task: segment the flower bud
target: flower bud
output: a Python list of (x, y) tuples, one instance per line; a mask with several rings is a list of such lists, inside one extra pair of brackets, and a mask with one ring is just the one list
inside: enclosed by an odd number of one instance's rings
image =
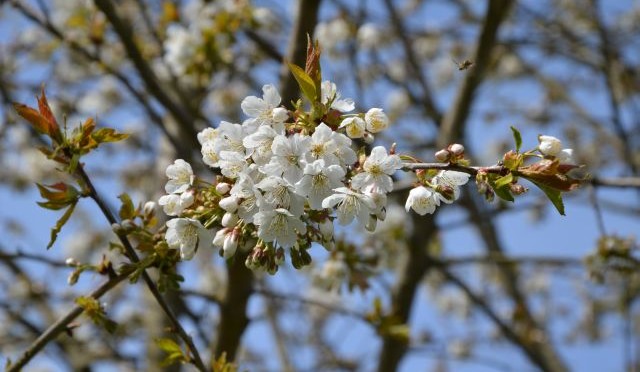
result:
[(377, 226), (377, 218), (373, 215), (369, 215), (369, 218), (365, 225), (366, 230), (370, 232), (375, 232), (375, 230)]
[(219, 206), (226, 211), (232, 213), (236, 212), (238, 207), (238, 198), (235, 196), (231, 196), (224, 198), (219, 202)]
[(340, 128), (345, 128), (346, 133), (348, 137), (353, 138), (360, 138), (364, 136), (366, 123), (362, 118), (358, 117), (349, 117), (344, 119), (340, 125)]
[(113, 223), (111, 226), (113, 232), (119, 235), (120, 234), (124, 233), (124, 230), (121, 225), (117, 223)]
[(212, 242), (212, 245), (218, 247), (223, 247), (225, 238), (230, 231), (230, 229), (228, 228), (223, 228), (216, 233)]
[(276, 122), (277, 122), (281, 123), (285, 121), (289, 118), (289, 114), (287, 109), (281, 107), (277, 107), (272, 110), (272, 119)]
[(235, 254), (238, 244), (239, 238), (239, 232), (238, 234), (235, 229), (234, 231), (226, 235), (223, 244), (223, 256), (226, 260), (231, 257)]
[(75, 258), (70, 257), (65, 260), (65, 263), (67, 266), (74, 267), (80, 264), (74, 259)]
[(323, 240), (327, 240), (327, 241), (332, 239), (334, 232), (334, 227), (333, 223), (331, 219), (328, 218), (323, 221), (319, 223), (319, 229), (322, 235), (323, 239)]
[(446, 162), (449, 161), (451, 154), (448, 150), (444, 149), (441, 149), (435, 153), (435, 157), (438, 161), (442, 162)]
[(126, 219), (121, 222), (121, 227), (127, 232), (135, 230), (137, 226), (136, 225), (133, 221), (129, 219)]
[(180, 207), (181, 209), (185, 209), (191, 206), (194, 202), (194, 194), (193, 190), (188, 190), (186, 191), (180, 195)]
[(156, 204), (154, 201), (149, 201), (147, 202), (146, 202), (143, 208), (143, 211), (145, 215), (151, 215), (155, 212)]
[(551, 136), (543, 135), (538, 136), (539, 144), (538, 148), (542, 154), (550, 156), (557, 156), (562, 149), (562, 143), (558, 138)]
[(230, 191), (231, 187), (231, 185), (225, 182), (221, 182), (217, 184), (216, 185), (216, 191), (222, 195), (226, 194)]
[(458, 156), (463, 154), (465, 150), (464, 146), (456, 143), (449, 146), (449, 150), (455, 155)]
[(369, 132), (373, 133), (377, 133), (385, 129), (389, 126), (389, 120), (387, 116), (382, 109), (378, 108), (371, 108), (365, 115), (366, 128)]
[(234, 227), (237, 223), (239, 218), (238, 218), (237, 214), (236, 214), (228, 212), (224, 214), (222, 218), (221, 225), (225, 227)]
[(365, 132), (363, 136), (363, 139), (365, 143), (370, 145), (371, 144), (374, 142), (375, 138), (376, 137), (372, 134), (368, 132)]
[(522, 185), (518, 184), (510, 184), (509, 186), (512, 193), (516, 195), (520, 195), (528, 191), (528, 189)]

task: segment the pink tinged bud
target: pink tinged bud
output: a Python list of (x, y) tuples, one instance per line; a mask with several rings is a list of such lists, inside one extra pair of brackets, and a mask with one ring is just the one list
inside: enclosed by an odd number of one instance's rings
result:
[(277, 122), (282, 122), (286, 121), (289, 117), (289, 114), (287, 109), (281, 107), (277, 107), (272, 110), (272, 119)]
[(512, 193), (516, 195), (520, 195), (528, 191), (527, 188), (522, 185), (518, 184), (510, 184), (509, 186)]
[(449, 161), (451, 155), (449, 151), (445, 149), (441, 149), (443, 150), (440, 150), (435, 153), (435, 157), (438, 161), (442, 162), (446, 162)]
[(228, 212), (224, 214), (221, 222), (222, 226), (227, 227), (234, 227), (237, 223), (239, 218), (238, 218), (237, 214), (236, 214)]
[(372, 134), (368, 132), (365, 132), (363, 136), (363, 139), (365, 143), (370, 145), (371, 144), (374, 142), (375, 138), (376, 137)]
[(216, 190), (219, 194), (223, 195), (227, 194), (230, 190), (231, 188), (230, 184), (223, 182), (216, 184)]
[(455, 155), (460, 155), (464, 153), (465, 149), (463, 145), (459, 144), (455, 143), (457, 144), (452, 144), (449, 148), (450, 151)]
[(234, 231), (228, 234), (225, 238), (223, 244), (223, 256), (226, 260), (234, 255), (237, 249), (239, 238), (239, 234)]
[(145, 215), (150, 215), (154, 213), (156, 208), (156, 203), (152, 201), (147, 201), (149, 202), (146, 202), (143, 208), (143, 211)]
[(238, 198), (234, 196), (231, 196), (224, 198), (219, 202), (219, 206), (226, 211), (232, 213), (236, 212), (238, 208)]
[(212, 242), (213, 246), (219, 247), (223, 247), (225, 238), (229, 233), (231, 230), (228, 228), (223, 228), (216, 233)]
[(319, 229), (323, 237), (323, 239), (327, 241), (332, 239), (334, 232), (334, 226), (332, 220), (331, 220), (327, 218), (323, 222), (319, 223)]

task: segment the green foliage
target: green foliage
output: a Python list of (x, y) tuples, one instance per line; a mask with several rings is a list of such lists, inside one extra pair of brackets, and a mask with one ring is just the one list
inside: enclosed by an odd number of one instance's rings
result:
[(165, 367), (177, 363), (186, 363), (190, 361), (187, 355), (182, 349), (174, 340), (167, 338), (160, 338), (155, 340), (156, 345), (162, 350), (168, 354), (162, 362), (161, 361), (161, 366)]
[(75, 299), (75, 303), (79, 306), (83, 308), (85, 314), (98, 326), (103, 328), (110, 333), (114, 333), (117, 327), (117, 323), (107, 317), (105, 312), (102, 306), (96, 298), (82, 296)]
[(521, 147), (522, 143), (522, 139), (521, 134), (518, 129), (513, 126), (510, 127), (510, 128), (512, 132), (516, 148), (516, 152), (518, 152), (519, 154)]
[(216, 360), (214, 360), (212, 364), (212, 368), (213, 372), (235, 372), (237, 371), (237, 367), (236, 365), (232, 363), (227, 361), (226, 354), (224, 351)]
[(288, 65), (302, 92), (305, 97), (313, 104), (317, 100), (316, 89), (315, 85), (311, 77), (301, 68), (293, 64), (289, 63)]
[(54, 210), (67, 209), (59, 219), (51, 230), (50, 240), (47, 246), (47, 250), (51, 248), (55, 242), (60, 231), (70, 218), (81, 195), (79, 191), (74, 187), (65, 183), (58, 183), (51, 185), (36, 184), (39, 190), (40, 194), (46, 201), (36, 203), (43, 208)]
[(132, 201), (129, 195), (124, 193), (118, 196), (122, 203), (119, 212), (119, 216), (121, 220), (130, 219), (130, 220), (134, 219), (136, 215), (136, 211)]

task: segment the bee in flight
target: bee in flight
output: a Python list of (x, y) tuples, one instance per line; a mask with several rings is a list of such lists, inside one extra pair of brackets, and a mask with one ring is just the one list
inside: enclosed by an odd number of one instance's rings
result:
[(475, 63), (467, 59), (459, 63), (454, 59), (452, 57), (453, 62), (458, 66), (458, 70), (461, 71), (466, 70), (473, 66), (474, 64)]

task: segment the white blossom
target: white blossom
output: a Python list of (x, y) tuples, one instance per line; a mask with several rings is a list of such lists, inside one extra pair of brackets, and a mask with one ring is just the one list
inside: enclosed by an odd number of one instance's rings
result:
[(236, 152), (228, 151), (222, 151), (220, 154), (220, 160), (218, 163), (220, 168), (223, 175), (232, 179), (239, 177), (239, 175), (245, 171), (249, 164), (247, 163), (245, 158), (243, 155)]
[(270, 176), (264, 179), (255, 186), (265, 192), (258, 206), (262, 209), (273, 209), (282, 208), (286, 209), (295, 216), (298, 217), (302, 215), (304, 208), (304, 198), (296, 193), (294, 186), (281, 177)]
[(552, 156), (557, 156), (562, 149), (562, 145), (561, 141), (557, 138), (552, 136), (543, 135), (538, 136), (539, 144), (538, 148), (543, 155)]
[(301, 180), (295, 184), (297, 193), (308, 198), (310, 208), (316, 210), (322, 209), (322, 201), (333, 193), (333, 189), (341, 187), (342, 183), (341, 181), (345, 175), (345, 170), (338, 165), (332, 165), (326, 166), (324, 160), (320, 159), (306, 165), (304, 170), (304, 174)]
[(348, 117), (343, 120), (338, 128), (345, 128), (345, 131), (348, 137), (353, 138), (360, 138), (364, 136), (366, 126), (366, 122), (361, 118), (356, 116), (351, 116), (353, 117)]
[(275, 87), (269, 84), (262, 87), (263, 93), (263, 97), (259, 98), (255, 96), (246, 97), (241, 103), (241, 107), (244, 113), (251, 118), (249, 123), (256, 125), (265, 125), (274, 126), (275, 129), (281, 131), (283, 127), (282, 123), (287, 119), (288, 115), (282, 112), (282, 109), (278, 109), (274, 111), (280, 104), (281, 100), (281, 96)]
[(378, 108), (370, 108), (365, 115), (366, 128), (369, 132), (373, 133), (377, 133), (385, 129), (389, 126), (389, 119), (382, 109)]
[(306, 230), (306, 225), (299, 218), (283, 208), (279, 208), (274, 210), (261, 211), (254, 216), (254, 224), (258, 225), (258, 237), (266, 242), (277, 242), (280, 246), (285, 248), (294, 246), (298, 238), (298, 233), (304, 233)]
[(243, 139), (245, 138), (247, 129), (240, 124), (233, 123), (222, 121), (218, 129), (219, 133), (218, 137), (214, 141), (215, 147), (214, 145), (215, 151), (219, 154), (224, 151), (236, 152), (240, 154), (244, 155), (246, 150), (243, 144)]
[(290, 137), (286, 137), (283, 135), (276, 136), (272, 145), (273, 156), (268, 164), (260, 167), (260, 170), (265, 174), (278, 177), (282, 177), (294, 185), (302, 177), (302, 163), (309, 148), (310, 138), (297, 133)]
[(326, 105), (332, 98), (331, 108), (340, 111), (344, 113), (349, 112), (355, 109), (355, 103), (350, 99), (340, 99), (340, 94), (337, 90), (336, 84), (329, 81), (323, 81), (321, 84), (321, 102)]
[(390, 192), (393, 188), (393, 182), (390, 176), (401, 167), (401, 161), (398, 155), (388, 155), (386, 149), (380, 145), (372, 149), (371, 153), (362, 166), (363, 171), (354, 176), (351, 181), (352, 187), (357, 190), (362, 190), (368, 187), (372, 187), (383, 192)]
[(353, 164), (357, 161), (357, 155), (351, 147), (352, 140), (345, 135), (337, 132), (333, 132), (332, 139), (336, 146), (335, 155), (339, 158), (341, 166), (349, 166)]
[(230, 191), (230, 195), (238, 198), (239, 202), (237, 212), (238, 216), (248, 223), (252, 223), (254, 215), (259, 211), (259, 200), (262, 196), (258, 189), (256, 187), (251, 177), (242, 173), (234, 186)]
[(165, 186), (165, 191), (168, 193), (172, 193), (179, 194), (187, 190), (191, 186), (192, 186), (195, 179), (191, 165), (182, 159), (176, 159), (174, 163), (168, 166), (166, 170), (166, 176), (170, 179)]
[(467, 183), (469, 179), (470, 175), (466, 173), (456, 171), (442, 170), (437, 175), (433, 177), (432, 182), (433, 186), (443, 186), (447, 188), (451, 191), (451, 198), (447, 198), (440, 193), (436, 193), (441, 201), (450, 204), (454, 201), (458, 199), (460, 191), (459, 187)]
[(202, 145), (203, 145), (207, 142), (212, 142), (218, 137), (220, 133), (218, 129), (212, 128), (208, 127), (210, 128), (206, 128), (198, 133), (197, 136), (198, 142)]
[(314, 132), (311, 136), (310, 143), (310, 147), (308, 153), (310, 159), (308, 160), (312, 161), (320, 159), (324, 160), (326, 165), (340, 164), (340, 160), (336, 154), (338, 147), (333, 139), (333, 135), (335, 132), (325, 124), (321, 123), (316, 127)]
[(243, 139), (243, 144), (246, 148), (251, 150), (251, 157), (257, 165), (262, 165), (267, 164), (272, 155), (272, 145), (275, 138), (278, 134), (274, 129), (268, 126), (260, 126), (257, 131)]
[(167, 229), (165, 236), (165, 239), (170, 248), (179, 249), (180, 253), (181, 259), (188, 260), (192, 258), (197, 248), (199, 240), (199, 232), (205, 228), (203, 226), (198, 220), (189, 218), (176, 218), (166, 222)]
[(323, 208), (332, 208), (336, 206), (338, 220), (341, 225), (346, 225), (352, 222), (354, 218), (357, 218), (361, 225), (365, 225), (369, 218), (369, 214), (373, 213), (375, 208), (375, 204), (369, 196), (355, 192), (345, 187), (342, 187), (334, 189), (336, 193), (329, 196), (323, 200), (322, 205)]
[(558, 161), (562, 164), (566, 164), (575, 165), (575, 162), (573, 158), (573, 149), (566, 148), (568, 149), (562, 149), (557, 155)]
[(436, 192), (424, 186), (419, 186), (411, 189), (405, 205), (405, 209), (408, 213), (411, 208), (420, 215), (431, 214), (435, 212), (436, 207), (440, 205), (440, 200), (438, 197)]

